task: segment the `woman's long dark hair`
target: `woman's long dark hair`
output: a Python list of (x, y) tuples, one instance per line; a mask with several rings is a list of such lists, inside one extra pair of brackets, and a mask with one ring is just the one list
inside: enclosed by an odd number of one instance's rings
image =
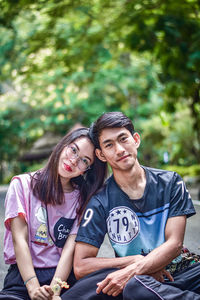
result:
[[(39, 170), (32, 176), (31, 181), (31, 186), (34, 195), (42, 202), (47, 205), (47, 204), (56, 205), (63, 204), (65, 200), (64, 198), (64, 194), (59, 174), (58, 173), (58, 168), (59, 160), (61, 153), (65, 147), (75, 141), (76, 139), (84, 137), (88, 139), (92, 144), (89, 134), (89, 128), (80, 128), (71, 132), (64, 136), (61, 140), (55, 147), (45, 167)], [(73, 187), (80, 189), (80, 198), (79, 200), (80, 204), (77, 213), (80, 217), (87, 203), (94, 193), (96, 193), (104, 183), (104, 180), (107, 174), (107, 164), (102, 162), (95, 156), (94, 161), (89, 170), (82, 177), (81, 175), (70, 180)]]

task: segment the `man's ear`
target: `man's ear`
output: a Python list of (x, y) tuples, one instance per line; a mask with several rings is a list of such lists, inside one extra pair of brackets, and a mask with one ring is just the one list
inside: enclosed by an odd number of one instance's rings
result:
[(139, 133), (135, 132), (133, 135), (133, 138), (137, 149), (140, 145), (140, 137)]
[(107, 161), (101, 150), (97, 148), (96, 150), (95, 148), (95, 153), (99, 160), (104, 161), (102, 162), (107, 162)]

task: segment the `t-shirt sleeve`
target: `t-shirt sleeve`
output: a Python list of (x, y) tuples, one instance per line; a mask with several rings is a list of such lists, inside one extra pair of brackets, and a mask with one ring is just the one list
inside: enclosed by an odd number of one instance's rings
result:
[(193, 205), (191, 197), (189, 193), (181, 176), (176, 173), (174, 173), (173, 181), (172, 186), (171, 192), (170, 207), (169, 217), (179, 216), (184, 215), (186, 215), (186, 217), (190, 217), (196, 213)]
[(4, 222), (7, 229), (10, 230), (10, 220), (18, 216), (23, 216), (27, 223), (27, 219), (26, 206), (24, 192), (21, 181), (18, 177), (14, 177), (11, 182), (6, 195), (5, 202), (5, 218)]
[(106, 218), (104, 209), (100, 201), (95, 196), (93, 197), (92, 197), (86, 209), (77, 234), (76, 241), (87, 243), (99, 248), (103, 242), (107, 229), (106, 224)]

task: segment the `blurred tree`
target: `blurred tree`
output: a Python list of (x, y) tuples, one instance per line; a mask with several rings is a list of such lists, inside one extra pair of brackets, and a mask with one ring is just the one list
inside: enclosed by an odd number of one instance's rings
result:
[[(200, 161), (200, 135), (199, 66), (200, 62), (199, 45), (199, 0), (169, 0), (139, 1), (112, 0), (104, 1), (79, 0), (75, 1), (37, 0), (33, 2), (28, 0), (10, 1), (0, 0), (0, 28), (1, 32), (0, 47), (0, 102), (1, 134), (0, 138), (2, 158), (7, 160), (8, 149), (12, 143), (12, 158), (18, 156), (46, 131), (64, 134), (76, 121), (88, 126), (101, 112), (121, 110), (136, 122), (137, 129), (141, 130), (144, 136), (142, 161), (159, 164), (163, 162), (163, 154), (166, 150), (170, 152), (169, 158), (176, 164), (187, 164)], [(10, 136), (10, 145), (6, 140), (6, 131)], [(187, 148), (184, 141), (182, 137), (187, 137)], [(18, 117), (13, 121), (15, 111)], [(16, 129), (12, 128), (12, 121)]]
[(143, 4), (139, 1), (127, 1), (125, 6), (119, 17), (124, 20), (124, 26), (128, 26), (131, 29), (125, 37), (126, 43), (133, 51), (143, 52), (150, 51), (155, 61), (159, 63), (161, 67), (161, 71), (159, 76), (160, 80), (165, 86), (165, 110), (169, 112), (175, 112), (176, 108), (176, 103), (179, 99), (182, 103), (186, 99), (193, 118), (193, 127), (195, 139), (194, 143), (193, 152), (195, 152), (196, 158), (200, 163), (200, 47), (200, 2), (197, 0), (175, 0), (177, 1), (167, 0), (165, 1), (158, 0), (154, 1), (143, 1)]

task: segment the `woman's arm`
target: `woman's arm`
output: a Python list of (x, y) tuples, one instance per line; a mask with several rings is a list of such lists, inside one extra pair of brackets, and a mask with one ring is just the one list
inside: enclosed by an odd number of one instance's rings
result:
[[(51, 284), (51, 288), (55, 283), (56, 285), (56, 281), (55, 278), (58, 278), (62, 280), (63, 281), (67, 281), (67, 280), (72, 269), (73, 259), (74, 256), (75, 240), (76, 235), (69, 235), (69, 236), (63, 248), (61, 256), (59, 261), (53, 278)], [(60, 295), (60, 291), (56, 292), (55, 296), (56, 295)]]
[(40, 287), (40, 285), (35, 272), (30, 251), (28, 244), (28, 227), (23, 217), (19, 216), (11, 219), (11, 229), (14, 248), (15, 252), (16, 260), (20, 273), (24, 282), (27, 281), (26, 285), (30, 298), (34, 300), (42, 299), (43, 300), (52, 298), (53, 293), (50, 287), (46, 286)]

